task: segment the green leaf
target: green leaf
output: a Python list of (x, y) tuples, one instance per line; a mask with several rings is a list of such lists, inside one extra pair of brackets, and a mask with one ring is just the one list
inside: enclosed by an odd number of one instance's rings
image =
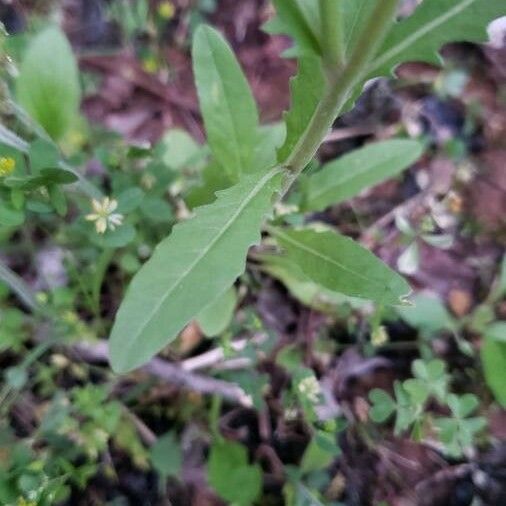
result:
[(267, 173), (250, 175), (242, 179), (239, 184), (220, 193), (213, 204), (196, 209), (194, 218), (176, 226), (171, 235), (159, 244), (150, 260), (145, 264), (134, 278), (117, 315), (110, 342), (111, 362), (113, 369), (118, 372), (126, 372), (140, 366), (175, 338), (182, 329), (206, 307), (229, 288), (244, 269), (247, 249), (260, 240), (260, 227), (266, 215), (271, 210), (271, 198), (281, 183), (281, 172), (276, 168)]
[(264, 254), (259, 258), (262, 262), (262, 267), (265, 272), (282, 282), (294, 297), (307, 306), (324, 313), (335, 314), (339, 306), (347, 304), (354, 308), (358, 308), (363, 307), (366, 302), (361, 299), (356, 299), (327, 289), (314, 282), (305, 275), (298, 265), (285, 256)]
[(211, 337), (217, 336), (224, 332), (229, 325), (232, 319), (237, 301), (237, 296), (234, 288), (231, 288), (219, 297), (201, 312), (197, 317), (197, 322), (204, 335)]
[(377, 423), (382, 423), (386, 421), (396, 410), (396, 406), (395, 402), (390, 395), (386, 392), (380, 389), (373, 389), (369, 394), (369, 398), (373, 404), (369, 412), (370, 419)]
[(411, 140), (401, 140), (397, 139), (374, 143), (354, 151), (336, 160), (326, 164), (320, 171), (308, 178), (307, 198), (305, 208), (314, 211), (322, 210), (331, 205), (337, 204), (356, 196), (363, 190), (378, 184), (398, 174), (416, 161), (422, 155), (423, 147), (421, 143)]
[(456, 418), (463, 419), (467, 417), (474, 412), (479, 405), (479, 400), (475, 395), (471, 394), (465, 394), (461, 396), (458, 396), (454, 394), (450, 394), (448, 397), (448, 404), (453, 414)]
[(210, 26), (201, 26), (196, 30), (193, 47), (193, 61), (196, 84), (209, 144), (215, 159), (235, 182), (241, 174), (250, 170), (257, 138), (258, 116), (256, 105), (247, 81), (231, 49), (221, 35)]
[(337, 445), (335, 439), (335, 434), (326, 432), (319, 430), (316, 433), (305, 450), (301, 461), (300, 468), (303, 473), (309, 473), (313, 471), (324, 469), (329, 466), (340, 453), (340, 449)]
[(182, 452), (174, 433), (170, 432), (160, 437), (159, 437), (150, 449), (150, 458), (154, 468), (162, 477), (178, 477), (181, 471), (182, 465)]
[(342, 8), (344, 36), (344, 47), (345, 55), (349, 56), (353, 50), (357, 41), (361, 29), (379, 0), (342, 0)]
[(113, 230), (108, 230), (103, 234), (92, 233), (91, 239), (94, 244), (105, 249), (115, 249), (124, 247), (129, 244), (135, 239), (136, 231), (132, 225), (128, 223), (125, 223)]
[(405, 296), (409, 294), (410, 288), (406, 281), (370, 252), (352, 240), (333, 231), (327, 230), (318, 231), (307, 228), (299, 230), (286, 230), (276, 229), (274, 233), (277, 240), (289, 258), (313, 281), (333, 291), (340, 292), (350, 296), (370, 299), (385, 304), (401, 304)]
[(489, 23), (496, 18), (504, 15), (504, 0), (424, 0), (412, 15), (393, 26), (377, 55), (373, 60), (370, 69), (369, 76), (388, 75), (401, 63), (411, 61), (418, 61), (439, 64), (440, 60), (438, 51), (445, 43), (456, 41), (482, 42), (488, 39), (486, 28)]
[[(272, 0), (276, 10), (276, 16), (264, 25), (264, 30), (271, 34), (281, 34), (288, 35), (293, 38), (296, 44), (296, 53), (313, 53), (319, 55), (321, 54), (321, 45), (318, 35), (320, 27), (320, 20), (317, 0)], [(290, 56), (294, 53), (290, 51)]]
[(20, 67), (20, 72), (16, 85), (17, 97), (20, 103), (26, 110), (46, 131), (53, 139), (58, 140), (66, 133), (78, 115), (80, 99), (80, 89), (77, 65), (71, 48), (64, 34), (57, 27), (49, 27), (39, 34), (31, 41)]
[(208, 464), (208, 479), (210, 484), (220, 497), (231, 504), (235, 504), (241, 506), (250, 506), (259, 496), (261, 491), (262, 479), (262, 473), (259, 465), (249, 465), (248, 460), (247, 452), (245, 448), (236, 442), (223, 441), (212, 446)]
[(496, 399), (504, 409), (506, 407), (506, 342), (502, 342), (495, 339), (492, 336), (486, 335), (480, 351), (482, 364), (487, 385), (493, 393)]
[(25, 214), (21, 211), (16, 210), (5, 204), (0, 201), (0, 227), (16, 227), (24, 223), (25, 218)]
[(198, 144), (186, 131), (179, 129), (171, 129), (164, 135), (157, 145), (155, 149), (158, 156), (164, 163), (168, 167), (174, 170), (180, 171), (204, 159), (207, 151), (207, 148)]
[(428, 293), (419, 293), (410, 298), (414, 306), (408, 307), (400, 307), (396, 308), (397, 313), (401, 316), (403, 320), (413, 327), (427, 334), (429, 334), (443, 330), (455, 328), (456, 323), (441, 300), (437, 295)]
[(286, 139), (284, 144), (278, 151), (278, 162), (284, 163), (305, 131), (313, 116), (324, 91), (325, 87), (325, 77), (322, 68), (320, 59), (312, 56), (304, 56), (298, 60), (299, 67), (297, 75), (292, 79), (290, 84), (291, 94), (291, 109), (283, 115), (286, 126)]

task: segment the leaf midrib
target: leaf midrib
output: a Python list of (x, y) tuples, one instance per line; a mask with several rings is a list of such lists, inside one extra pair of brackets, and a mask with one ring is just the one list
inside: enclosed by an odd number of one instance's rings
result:
[[(349, 273), (358, 277), (361, 279), (370, 283), (372, 282), (379, 286), (383, 286), (379, 282), (373, 279), (367, 277), (347, 267), (336, 260), (313, 249), (301, 243), (282, 232), (280, 229), (276, 229), (275, 234), (298, 248), (326, 261)], [(388, 292), (392, 293), (390, 288), (388, 285), (385, 287)]]
[[(218, 66), (218, 61), (216, 57), (214, 45), (207, 31), (205, 35), (208, 43), (212, 61), (219, 78), (218, 82), (221, 89), (221, 94), (224, 98), (224, 102), (226, 106), (226, 110), (233, 128), (232, 127), (232, 132), (234, 143), (234, 150), (239, 167), (239, 175), (245, 172), (248, 168), (244, 166), (244, 161), (243, 159), (237, 132), (238, 126), (235, 118), (232, 113), (232, 109), (226, 92), (221, 73)], [(228, 174), (234, 176), (232, 168), (224, 167)]]
[[(370, 165), (364, 169), (363, 167), (353, 172), (347, 173), (345, 178), (344, 178), (336, 184), (325, 187), (318, 191), (315, 191), (311, 197), (312, 201), (320, 199), (322, 195), (333, 192), (337, 186), (338, 188), (343, 185), (347, 183), (354, 178), (362, 175), (372, 169)], [(381, 164), (391, 162), (401, 155), (398, 155), (384, 160)], [(323, 173), (324, 167), (321, 173), (317, 173), (316, 175)], [(338, 168), (334, 170), (339, 170)]]
[[(159, 302), (149, 314), (141, 328), (137, 331), (137, 335), (141, 335), (150, 323), (155, 314), (159, 311), (166, 301), (174, 292), (197, 265), (220, 240), (239, 217), (251, 201), (255, 198), (265, 185), (269, 181), (281, 170), (277, 167), (268, 172), (255, 186), (248, 196), (244, 200), (214, 239), (204, 248), (194, 261), (179, 277), (173, 284), (171, 289), (166, 292), (161, 298)], [(180, 225), (185, 226), (184, 223)]]
[(428, 33), (437, 28), (472, 5), (477, 0), (463, 0), (462, 2), (451, 9), (441, 16), (428, 23), (398, 44), (393, 48), (376, 59), (375, 64), (369, 70), (370, 73), (374, 72), (381, 68), (386, 63), (398, 54), (400, 54)]

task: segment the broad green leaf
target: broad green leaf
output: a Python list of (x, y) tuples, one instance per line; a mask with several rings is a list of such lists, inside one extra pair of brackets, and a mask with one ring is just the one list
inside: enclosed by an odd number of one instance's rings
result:
[(333, 291), (340, 292), (350, 296), (370, 299), (380, 303), (397, 305), (406, 301), (402, 300), (409, 294), (410, 288), (406, 281), (373, 254), (349, 238), (330, 230), (317, 231), (308, 228), (300, 230), (284, 230), (278, 229), (274, 231), (276, 239), (279, 243), (288, 257), (313, 281)]
[(0, 227), (15, 227), (23, 224), (25, 219), (25, 215), (22, 211), (16, 210), (0, 201)]
[(210, 148), (216, 160), (235, 182), (241, 174), (250, 170), (257, 138), (258, 122), (257, 107), (246, 79), (231, 49), (221, 35), (210, 26), (201, 26), (196, 30), (193, 47), (193, 61), (196, 84), (201, 108)]
[(450, 330), (456, 327), (456, 323), (448, 311), (441, 300), (436, 294), (426, 293), (418, 293), (411, 298), (412, 307), (398, 307), (396, 310), (403, 320), (413, 327), (427, 334), (443, 330)]
[(223, 441), (213, 445), (211, 449), (208, 465), (208, 479), (210, 484), (220, 497), (225, 500), (230, 504), (234, 504), (240, 506), (251, 506), (261, 493), (262, 475), (261, 468), (257, 465), (249, 465), (246, 448), (237, 443), (229, 441)]
[(80, 99), (80, 89), (77, 65), (71, 48), (64, 34), (57, 27), (49, 27), (39, 34), (32, 40), (22, 61), (16, 85), (16, 91), (19, 102), (26, 110), (47, 132), (53, 139), (58, 140), (65, 134), (76, 118), (78, 114)]
[(165, 134), (156, 146), (155, 151), (158, 157), (163, 161), (166, 166), (179, 171), (204, 159), (207, 151), (207, 148), (198, 144), (186, 131), (179, 129), (171, 129)]
[(418, 141), (397, 139), (374, 143), (354, 151), (327, 164), (318, 172), (308, 178), (306, 209), (317, 211), (342, 202), (355, 196), (365, 189), (378, 184), (398, 174), (416, 161), (422, 155), (423, 147)]
[(277, 150), (283, 143), (286, 136), (286, 128), (283, 122), (261, 126), (259, 130), (252, 166), (254, 170), (261, 170), (273, 167), (277, 162)]
[(150, 459), (155, 470), (163, 477), (178, 477), (181, 471), (182, 465), (182, 452), (174, 433), (170, 432), (157, 439), (157, 440), (150, 449)]
[(389, 74), (401, 63), (411, 61), (420, 61), (437, 64), (441, 63), (438, 51), (444, 44), (454, 41), (482, 42), (488, 39), (486, 27), (491, 21), (505, 14), (504, 0), (424, 0), (412, 15), (394, 25), (378, 53), (372, 62), (369, 73), (370, 77)]
[[(296, 44), (295, 54), (313, 53), (318, 55), (321, 54), (321, 46), (318, 35), (320, 28), (320, 20), (317, 0), (272, 0), (276, 10), (276, 16), (264, 25), (264, 30), (271, 34), (281, 34), (288, 35), (293, 38)], [(292, 56), (295, 53), (292, 51), (288, 53)]]
[(202, 311), (197, 317), (197, 322), (204, 335), (211, 337), (217, 336), (224, 332), (229, 325), (232, 319), (237, 301), (237, 297), (235, 289), (233, 287), (228, 290)]
[(204, 168), (202, 172), (202, 184), (191, 189), (186, 196), (185, 200), (190, 209), (209, 204), (213, 202), (216, 198), (216, 192), (227, 189), (234, 184), (231, 179), (216, 162), (212, 162)]
[(315, 283), (305, 275), (298, 265), (285, 256), (264, 254), (260, 258), (262, 262), (262, 269), (270, 275), (282, 282), (294, 297), (307, 306), (324, 313), (331, 314), (335, 314), (338, 308), (343, 305), (347, 304), (354, 308), (358, 308), (363, 307), (366, 302), (361, 299), (356, 299), (327, 289)]
[(499, 341), (490, 336), (486, 335), (480, 351), (482, 364), (486, 381), (487, 384), (497, 400), (503, 408), (506, 408), (506, 342)]
[(286, 126), (286, 139), (284, 144), (278, 151), (278, 160), (281, 164), (285, 161), (294, 148), (309, 124), (314, 114), (325, 87), (325, 77), (321, 66), (321, 62), (318, 57), (310, 56), (305, 56), (299, 59), (299, 67), (298, 74), (291, 81), (290, 87), (291, 91), (291, 107), (289, 111), (285, 113), (284, 118)]
[(111, 365), (116, 372), (126, 372), (142, 365), (177, 336), (180, 331), (206, 307), (229, 288), (243, 271), (248, 248), (259, 241), (262, 221), (271, 209), (271, 198), (280, 185), (281, 173), (277, 168), (265, 173), (246, 176), (236, 185), (220, 193), (213, 204), (196, 209), (194, 218), (175, 226), (171, 235), (159, 244), (150, 260), (145, 264), (134, 278), (116, 317), (110, 341)]

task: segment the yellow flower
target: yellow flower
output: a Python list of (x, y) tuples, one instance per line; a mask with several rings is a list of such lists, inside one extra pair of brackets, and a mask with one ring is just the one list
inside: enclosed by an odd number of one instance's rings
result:
[(105, 233), (107, 229), (114, 230), (118, 226), (122, 226), (124, 215), (114, 212), (117, 208), (118, 204), (116, 200), (105, 197), (101, 202), (95, 199), (93, 199), (91, 204), (94, 212), (86, 216), (86, 220), (95, 222), (95, 226), (97, 233), (101, 234)]
[(0, 177), (5, 177), (10, 175), (14, 171), (16, 164), (15, 160), (13, 158), (7, 157), (0, 157)]
[(175, 9), (174, 4), (170, 1), (164, 1), (159, 4), (158, 9), (158, 13), (160, 17), (164, 19), (169, 20), (173, 18), (175, 13)]

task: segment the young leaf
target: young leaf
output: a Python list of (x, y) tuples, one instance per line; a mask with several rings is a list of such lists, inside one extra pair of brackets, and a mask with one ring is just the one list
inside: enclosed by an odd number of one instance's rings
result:
[(464, 41), (481, 42), (487, 40), (487, 25), (496, 18), (504, 14), (504, 0), (424, 0), (411, 16), (394, 25), (370, 67), (369, 77), (390, 74), (399, 64), (409, 61), (420, 61), (439, 64), (440, 60), (438, 50), (446, 43), (453, 41)]
[(289, 258), (298, 265), (301, 269), (311, 280), (333, 291), (340, 292), (350, 296), (370, 299), (380, 303), (396, 305), (402, 303), (405, 296), (409, 294), (410, 288), (406, 281), (370, 252), (352, 240), (333, 231), (329, 230), (318, 231), (307, 228), (299, 230), (285, 230), (277, 229), (273, 231), (277, 240)]
[(249, 247), (259, 241), (261, 223), (271, 207), (271, 198), (281, 183), (281, 173), (277, 168), (265, 173), (246, 176), (237, 185), (218, 193), (218, 198), (213, 204), (196, 209), (194, 218), (175, 227), (171, 235), (159, 244), (152, 257), (134, 278), (116, 318), (111, 337), (110, 345), (111, 365), (116, 372), (127, 372), (143, 364), (167, 344), (173, 340), (182, 329), (206, 307), (229, 288), (244, 269), (246, 253)]
[(216, 160), (233, 180), (237, 181), (242, 172), (249, 172), (257, 137), (258, 115), (256, 105), (247, 81), (231, 49), (221, 35), (210, 26), (201, 26), (196, 30), (193, 46), (193, 61), (196, 84), (201, 108), (210, 148)]
[(243, 446), (237, 443), (229, 441), (223, 441), (212, 446), (208, 464), (208, 475), (209, 483), (220, 496), (230, 504), (234, 504), (240, 506), (248, 506), (254, 503), (261, 491), (262, 472), (258, 465), (249, 465), (248, 460), (247, 451)]
[(364, 189), (378, 184), (396, 175), (408, 167), (420, 157), (423, 151), (423, 147), (419, 142), (411, 140), (401, 140), (397, 139), (374, 143), (354, 151), (325, 165), (322, 170), (309, 177), (306, 202), (306, 210), (319, 211), (331, 205), (340, 203), (358, 194)]
[(26, 110), (46, 131), (53, 139), (57, 140), (61, 138), (72, 124), (77, 116), (80, 102), (80, 90), (77, 65), (71, 48), (64, 34), (57, 27), (49, 27), (34, 38), (29, 46), (22, 62), (16, 88), (18, 101)]
[(325, 87), (325, 77), (321, 66), (321, 62), (319, 58), (312, 56), (305, 56), (299, 59), (299, 68), (298, 73), (291, 81), (291, 108), (284, 116), (287, 131), (285, 143), (278, 151), (278, 161), (281, 163), (285, 161), (290, 154), (305, 131), (314, 114)]

